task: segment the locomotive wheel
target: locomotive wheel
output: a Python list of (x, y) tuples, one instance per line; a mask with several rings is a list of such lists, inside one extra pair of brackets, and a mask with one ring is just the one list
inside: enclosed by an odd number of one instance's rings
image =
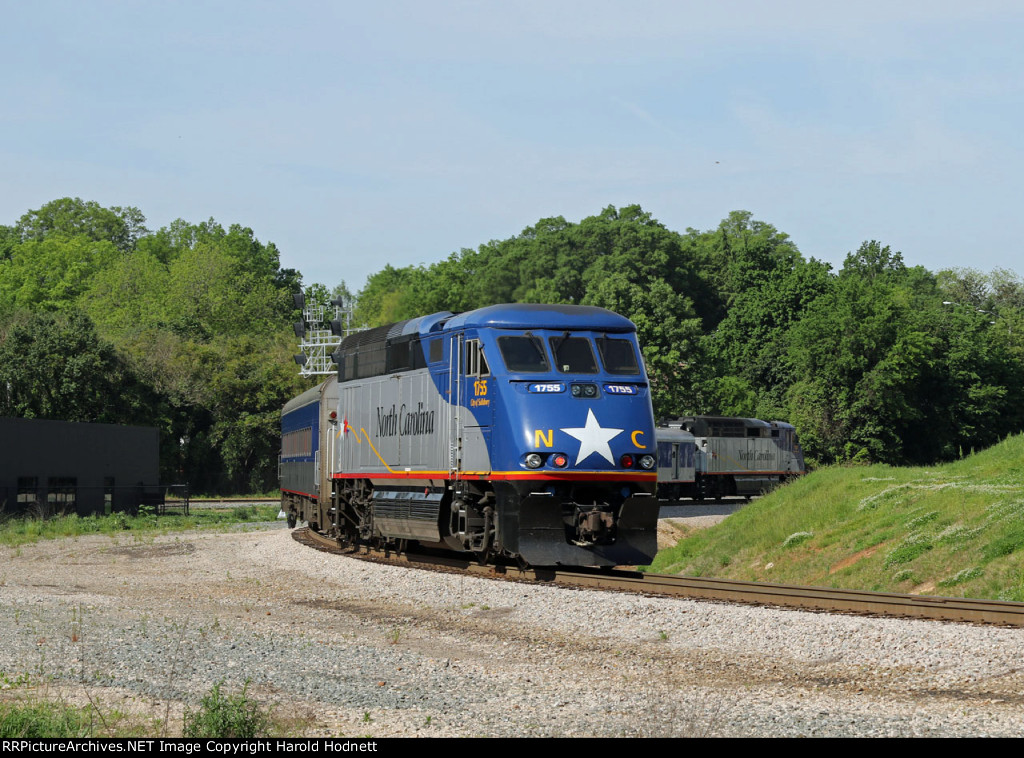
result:
[(297, 520), (294, 514), (289, 513), (287, 516), (287, 525), (289, 529), (294, 529), (297, 524)]

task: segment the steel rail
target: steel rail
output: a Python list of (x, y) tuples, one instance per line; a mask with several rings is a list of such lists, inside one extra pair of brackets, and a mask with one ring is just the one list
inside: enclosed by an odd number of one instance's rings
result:
[(305, 529), (293, 531), (294, 539), (318, 548), (374, 560), (383, 560), (404, 565), (462, 571), (488, 577), (649, 595), (779, 607), (811, 611), (922, 619), (926, 620), (1009, 626), (1024, 626), (1024, 603), (993, 600), (902, 594), (754, 582), (645, 573), (621, 569), (607, 570), (591, 570), (551, 568), (521, 568), (516, 566), (482, 565), (460, 556), (400, 553), (374, 550), (364, 546), (354, 550), (342, 550), (336, 541)]

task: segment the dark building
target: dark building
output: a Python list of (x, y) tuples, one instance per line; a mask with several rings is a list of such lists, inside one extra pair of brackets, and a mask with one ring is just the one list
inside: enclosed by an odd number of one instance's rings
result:
[(135, 510), (139, 504), (159, 491), (159, 432), (157, 428), (0, 417), (0, 514), (30, 513), (45, 516), (61, 513), (91, 514)]

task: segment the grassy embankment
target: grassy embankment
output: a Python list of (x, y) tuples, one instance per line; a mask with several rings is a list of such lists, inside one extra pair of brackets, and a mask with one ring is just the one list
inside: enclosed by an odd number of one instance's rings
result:
[(743, 507), (713, 528), (692, 532), (678, 544), (657, 554), (651, 572), (893, 592), (1024, 601), (1024, 436), (1015, 436), (987, 450), (952, 463), (923, 468), (899, 468), (880, 465), (861, 467), (829, 467), (815, 472)]

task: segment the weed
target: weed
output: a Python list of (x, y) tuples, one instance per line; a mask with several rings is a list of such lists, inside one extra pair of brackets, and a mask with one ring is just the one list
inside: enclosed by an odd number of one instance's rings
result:
[(231, 513), (233, 518), (240, 522), (253, 521), (259, 519), (259, 509), (253, 505), (248, 506), (237, 506), (232, 509)]
[(957, 546), (968, 542), (980, 534), (984, 529), (984, 527), (968, 528), (962, 525), (949, 526), (937, 536), (936, 541), (944, 545)]
[(982, 549), (982, 553), (987, 559), (991, 560), (998, 557), (1009, 555), (1024, 547), (1024, 524), (1015, 524), (1009, 528), (999, 537), (986, 544)]
[(784, 548), (788, 548), (796, 546), (810, 539), (814, 536), (812, 532), (800, 531), (802, 532), (797, 532), (790, 535), (783, 541), (782, 546)]
[(913, 560), (927, 551), (932, 549), (932, 542), (930, 538), (925, 535), (918, 533), (910, 535), (899, 545), (887, 555), (885, 562), (885, 567), (907, 563)]
[(0, 688), (13, 688), (30, 686), (31, 682), (31, 678), (29, 674), (24, 672), (12, 676), (7, 674), (6, 672), (0, 671)]
[(84, 609), (80, 605), (72, 609), (70, 636), (71, 642), (75, 643), (79, 642), (82, 636), (82, 632), (84, 617)]
[(211, 691), (202, 698), (200, 708), (196, 711), (186, 708), (184, 715), (183, 736), (187, 738), (204, 737), (249, 739), (267, 735), (271, 724), (270, 717), (257, 702), (248, 696), (247, 692), (249, 681), (244, 684), (241, 694), (235, 695), (226, 695), (221, 693), (222, 681), (214, 685)]
[(938, 586), (943, 587), (947, 587), (966, 582), (981, 576), (983, 573), (982, 569), (976, 567), (962, 570), (952, 577), (938, 582)]
[(939, 514), (938, 511), (932, 511), (922, 515), (907, 522), (906, 527), (910, 530), (917, 530), (922, 526), (938, 518)]

